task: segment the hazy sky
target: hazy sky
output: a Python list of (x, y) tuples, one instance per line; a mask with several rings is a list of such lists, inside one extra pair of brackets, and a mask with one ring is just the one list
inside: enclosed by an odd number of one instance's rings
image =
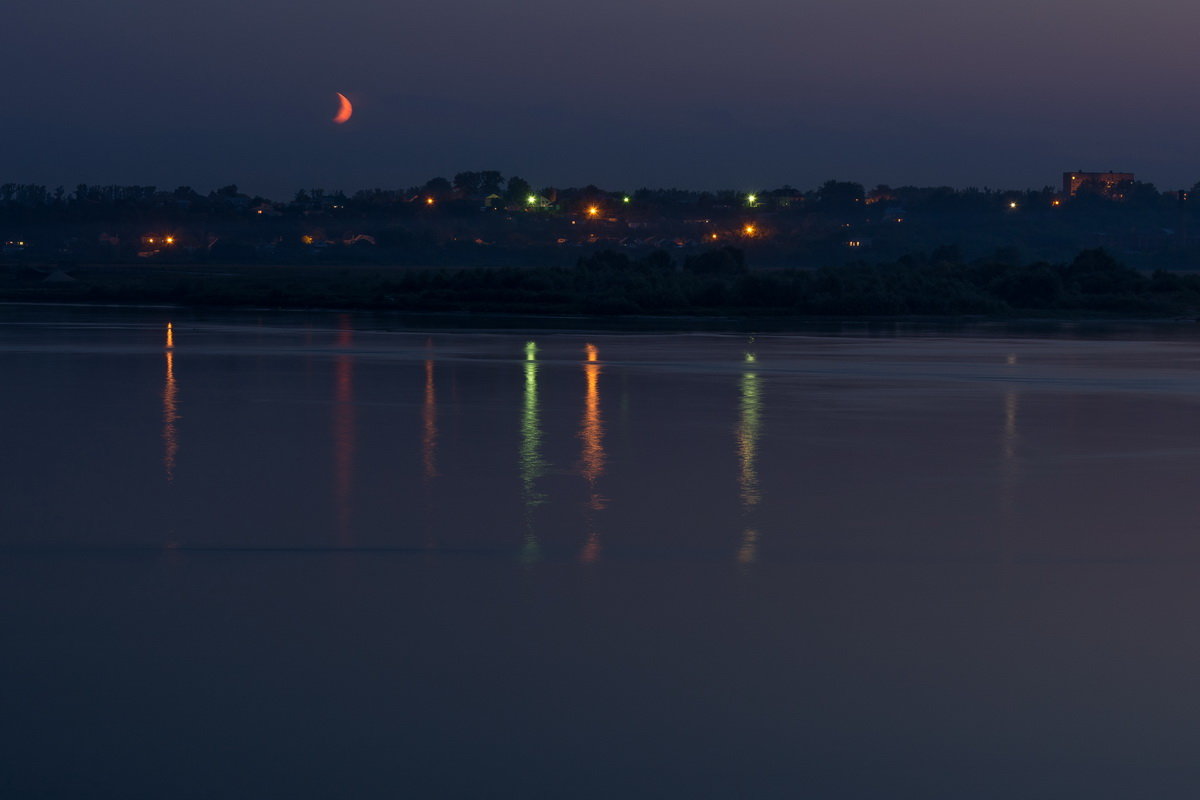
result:
[[(805, 189), (831, 177), (874, 183), (1036, 187), (1057, 182), (1063, 169), (1130, 170), (1168, 190), (1200, 181), (1200, 105), (1194, 100), (1200, 4), (1183, 0), (825, 0), (605, 0), (418, 0), (212, 0), (185, 4), (161, 0), (6, 0), (1, 58), (4, 115), (0, 132), (0, 182), (190, 185), (204, 190), (235, 181), (245, 190), (283, 197), (301, 186), (352, 189), (408, 185), (466, 169), (497, 169), (541, 184), (756, 189), (788, 183)], [(331, 124), (338, 90), (353, 99), (357, 113), (344, 127)]]

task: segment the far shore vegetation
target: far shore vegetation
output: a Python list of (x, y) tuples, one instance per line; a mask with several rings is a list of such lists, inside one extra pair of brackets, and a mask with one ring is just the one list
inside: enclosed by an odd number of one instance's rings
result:
[(361, 266), (21, 264), (0, 267), (0, 299), (9, 301), (126, 304), (157, 303), (199, 307), (337, 308), (404, 311), (530, 314), (744, 316), (921, 316), (986, 315), (1192, 317), (1200, 315), (1200, 273), (1161, 271), (1147, 272), (1126, 266), (1101, 249), (1085, 249), (1069, 261), (1022, 263), (1003, 255), (968, 261), (952, 246), (886, 263), (840, 265), (815, 269), (749, 269), (743, 251), (727, 246), (676, 258), (662, 249), (637, 258), (614, 250), (583, 255), (573, 267), (506, 267), (442, 268)]

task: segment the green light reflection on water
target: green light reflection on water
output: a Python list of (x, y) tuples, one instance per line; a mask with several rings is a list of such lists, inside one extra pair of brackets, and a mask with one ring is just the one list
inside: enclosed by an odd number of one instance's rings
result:
[(522, 500), (525, 510), (525, 537), (522, 550), (522, 560), (529, 562), (540, 560), (540, 546), (534, 530), (534, 513), (537, 506), (545, 503), (545, 496), (537, 488), (537, 480), (545, 473), (547, 465), (541, 454), (542, 434), (539, 415), (537, 345), (531, 340), (525, 344), (524, 387), (521, 421), (521, 442), (519, 458), (520, 476), (522, 487)]

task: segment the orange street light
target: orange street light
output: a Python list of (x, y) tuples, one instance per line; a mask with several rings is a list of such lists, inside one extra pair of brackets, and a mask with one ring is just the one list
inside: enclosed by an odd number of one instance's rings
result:
[(599, 212), (599, 208), (596, 206), (589, 206), (586, 212), (589, 217), (594, 217), (598, 216)]
[(757, 229), (755, 225), (751, 224), (746, 224), (743, 229), (743, 233), (748, 237), (752, 237), (756, 235)]

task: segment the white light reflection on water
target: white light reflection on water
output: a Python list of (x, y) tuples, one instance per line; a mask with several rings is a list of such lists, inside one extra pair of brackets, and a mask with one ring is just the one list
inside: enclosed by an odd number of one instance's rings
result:
[(753, 353), (745, 353), (744, 360), (747, 368), (740, 377), (740, 416), (736, 431), (737, 450), (739, 459), (739, 497), (745, 524), (737, 558), (741, 564), (751, 564), (758, 558), (759, 533), (754, 523), (755, 512), (762, 499), (757, 466), (758, 445), (761, 434), (761, 380), (756, 369), (757, 356)]

